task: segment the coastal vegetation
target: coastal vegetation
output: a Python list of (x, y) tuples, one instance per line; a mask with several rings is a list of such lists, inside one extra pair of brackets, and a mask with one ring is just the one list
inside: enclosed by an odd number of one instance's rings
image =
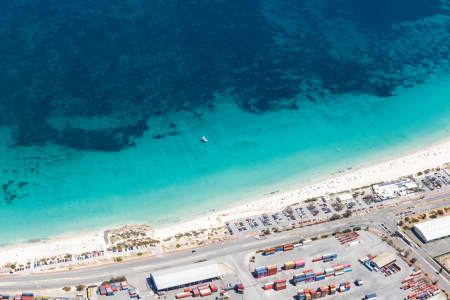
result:
[(75, 290), (79, 292), (84, 290), (86, 287), (85, 285), (81, 284), (78, 285), (74, 287), (77, 289)]
[(105, 281), (102, 282), (101, 285), (105, 285), (109, 284), (122, 282), (127, 281), (126, 277), (124, 276), (119, 276), (115, 277), (111, 277), (109, 280)]

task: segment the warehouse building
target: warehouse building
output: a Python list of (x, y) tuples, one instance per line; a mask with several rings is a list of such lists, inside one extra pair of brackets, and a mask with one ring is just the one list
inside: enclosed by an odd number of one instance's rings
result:
[(390, 252), (383, 252), (383, 253), (377, 256), (373, 259), (373, 262), (378, 268), (382, 268), (396, 261), (396, 256)]
[(444, 238), (450, 236), (450, 215), (445, 217), (439, 218), (429, 221), (417, 224), (413, 228), (413, 230), (418, 237), (425, 243), (436, 240)]
[(221, 270), (220, 266), (214, 261), (205, 261), (207, 262), (202, 262), (166, 269), (159, 271), (153, 272), (150, 277), (150, 281), (153, 289), (158, 292), (172, 290), (218, 279), (224, 274)]

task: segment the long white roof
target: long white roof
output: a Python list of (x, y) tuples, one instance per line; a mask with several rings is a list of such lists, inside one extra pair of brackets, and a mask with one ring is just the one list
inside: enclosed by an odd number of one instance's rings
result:
[(160, 271), (152, 272), (152, 277), (158, 291), (159, 290), (163, 290), (168, 288), (175, 287), (199, 281), (206, 280), (218, 277), (224, 274), (220, 269), (218, 264), (214, 261), (208, 261), (206, 262), (196, 263), (162, 270)]
[(425, 239), (427, 241), (438, 239), (443, 237), (450, 236), (450, 216), (445, 216), (447, 217), (443, 217), (435, 219), (415, 225), (415, 230), (419, 231)]

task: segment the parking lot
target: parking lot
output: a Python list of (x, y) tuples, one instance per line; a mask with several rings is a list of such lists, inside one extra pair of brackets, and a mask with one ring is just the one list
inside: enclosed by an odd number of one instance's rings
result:
[(385, 203), (389, 203), (400, 200), (400, 198), (382, 200), (374, 198), (370, 188), (364, 188), (353, 193), (351, 200), (345, 201), (339, 201), (338, 195), (314, 198), (301, 204), (292, 205), (278, 212), (267, 214), (258, 215), (242, 219), (236, 219), (226, 223), (228, 229), (231, 234), (237, 236), (257, 235), (268, 231), (273, 232), (282, 231), (291, 227), (311, 224), (317, 222), (330, 219), (337, 214), (341, 216), (349, 212), (354, 213), (364, 213), (376, 208), (383, 207)]
[[(370, 271), (357, 260), (367, 254), (378, 255), (386, 251), (394, 253), (396, 251), (373, 234), (365, 231), (360, 231), (359, 244), (355, 246), (349, 247), (341, 244), (333, 237), (328, 238), (316, 241), (308, 245), (296, 248), (292, 251), (280, 252), (267, 256), (260, 254), (255, 254), (255, 262), (250, 263), (248, 269), (253, 270), (257, 267), (261, 266), (276, 265), (281, 268), (285, 262), (300, 259), (304, 259), (306, 263), (305, 267), (297, 270), (279, 271), (276, 275), (265, 277), (258, 279), (254, 279), (254, 288), (262, 290), (263, 285), (278, 280), (284, 279), (291, 280), (294, 274), (310, 269), (318, 272), (337, 264), (351, 264), (352, 271), (339, 276), (335, 276), (327, 277), (322, 281), (306, 283), (304, 282), (298, 283), (296, 287), (292, 283), (288, 283), (285, 290), (277, 291), (273, 290), (263, 291), (267, 299), (291, 299), (299, 289), (310, 288), (316, 288), (332, 284), (338, 285), (343, 282), (351, 282), (351, 291), (335, 294), (332, 299), (362, 299), (366, 293), (376, 292), (379, 299), (404, 299), (409, 293), (400, 289), (401, 281), (410, 275), (414, 271), (404, 261), (398, 258), (396, 263), (401, 269), (400, 271), (387, 277), (380, 271)], [(312, 262), (312, 258), (331, 253), (335, 253), (339, 256), (333, 261), (329, 262)], [(362, 279), (365, 284), (362, 286), (357, 286), (353, 283), (357, 278)]]
[[(365, 187), (352, 192), (349, 200), (340, 202), (338, 194), (309, 199), (299, 204), (293, 205), (286, 208), (281, 211), (269, 214), (258, 215), (242, 219), (236, 219), (226, 223), (228, 230), (232, 235), (241, 236), (260, 234), (267, 231), (274, 232), (281, 231), (292, 226), (305, 225), (320, 221), (329, 219), (335, 214), (343, 215), (348, 212), (355, 213), (365, 212), (371, 209), (383, 206), (386, 200), (390, 203), (401, 200), (400, 194), (396, 196), (385, 199), (373, 194), (371, 187)], [(409, 195), (418, 195), (448, 186), (450, 186), (450, 175), (445, 169), (440, 171), (430, 172), (426, 174), (421, 174), (410, 180), (417, 185), (416, 189), (409, 191)], [(401, 195), (405, 196), (404, 191)]]

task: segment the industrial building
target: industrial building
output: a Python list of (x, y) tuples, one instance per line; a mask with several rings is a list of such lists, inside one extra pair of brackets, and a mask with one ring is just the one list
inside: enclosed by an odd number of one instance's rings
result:
[(372, 260), (376, 267), (381, 268), (382, 268), (396, 261), (396, 256), (390, 252), (383, 252), (383, 253), (377, 256)]
[(450, 236), (450, 216), (446, 216), (429, 221), (417, 224), (413, 228), (413, 230), (418, 237), (425, 243), (432, 241)]
[(152, 286), (155, 291), (167, 291), (214, 280), (219, 278), (224, 274), (221, 270), (220, 266), (214, 261), (208, 261), (204, 262), (196, 263), (157, 271), (152, 273), (150, 279)]

